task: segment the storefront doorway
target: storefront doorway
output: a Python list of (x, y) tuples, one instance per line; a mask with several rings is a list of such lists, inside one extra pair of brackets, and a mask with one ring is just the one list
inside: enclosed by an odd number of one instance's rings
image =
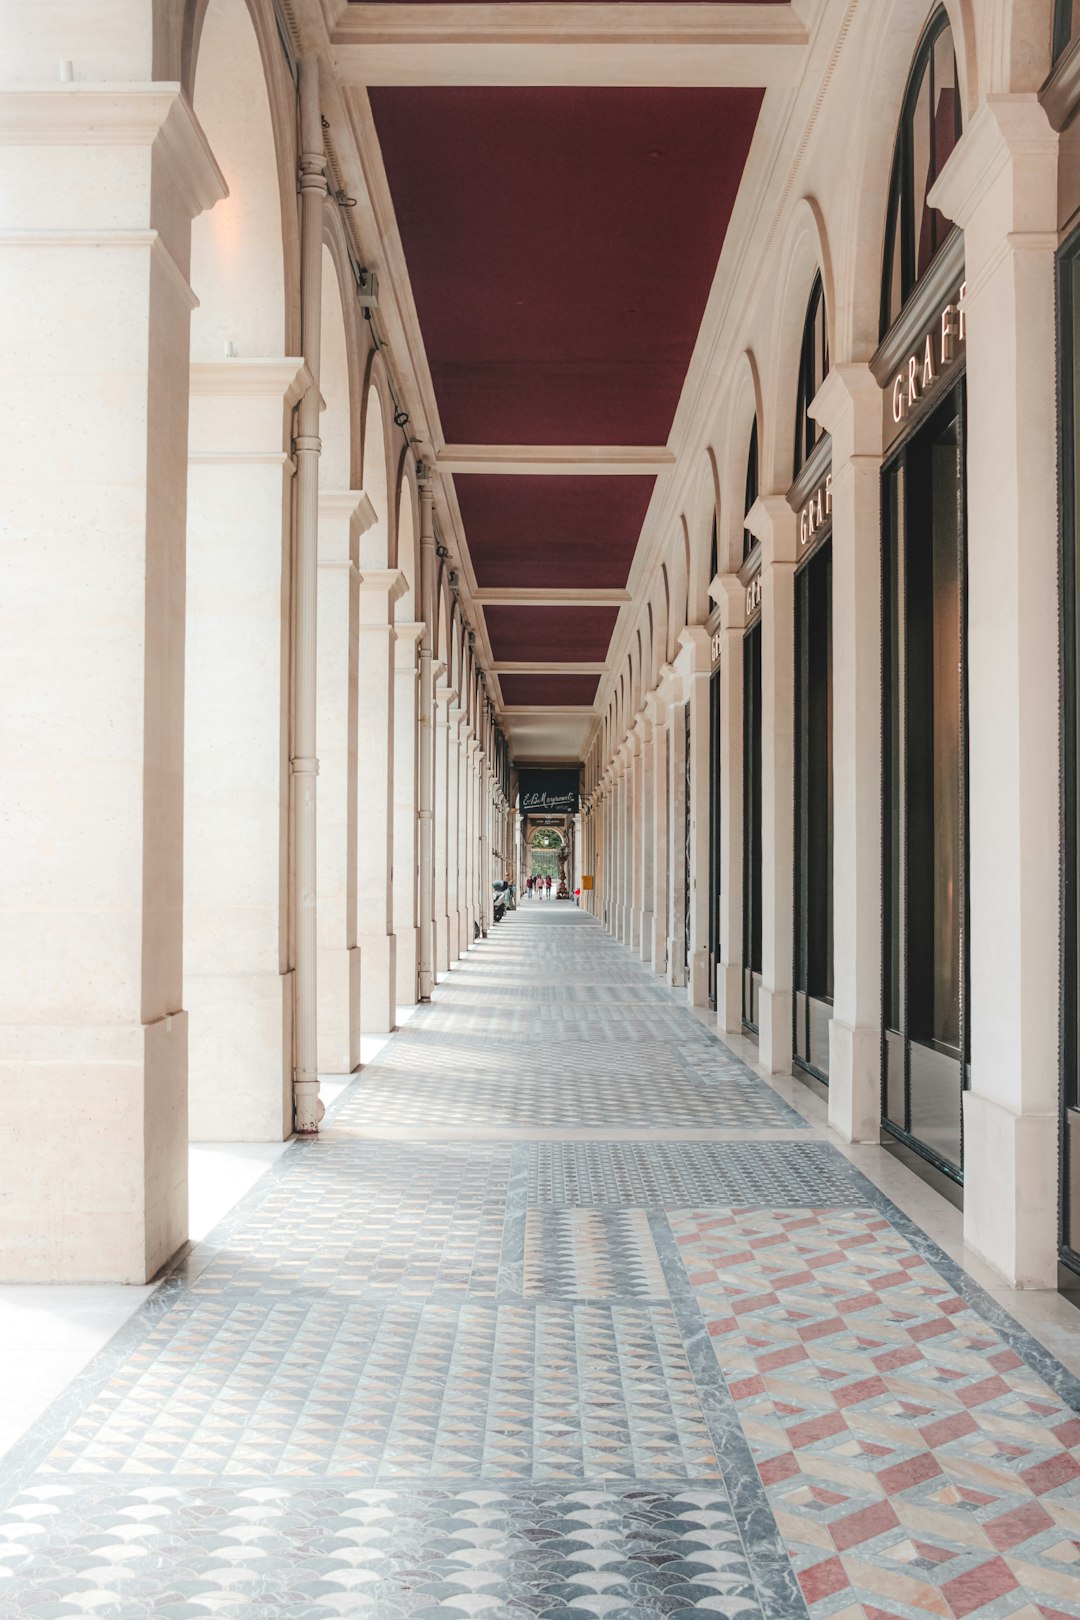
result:
[(742, 1022), (756, 1036), (759, 1026), (759, 1003), (762, 969), (762, 660), (760, 619), (746, 634), (743, 644), (744, 674), (744, 708), (743, 881)]
[(830, 539), (826, 535), (799, 570), (795, 582), (795, 861), (794, 1023), (793, 1054), (797, 1065), (827, 1083), (833, 994), (833, 783), (832, 760), (832, 568)]
[(883, 1109), (885, 1127), (955, 1180), (963, 1179), (962, 1100), (968, 1057), (967, 1000), (967, 809), (964, 386), (961, 379), (895, 452), (883, 471), (883, 832), (884, 836), (883, 977), (884, 1000)]

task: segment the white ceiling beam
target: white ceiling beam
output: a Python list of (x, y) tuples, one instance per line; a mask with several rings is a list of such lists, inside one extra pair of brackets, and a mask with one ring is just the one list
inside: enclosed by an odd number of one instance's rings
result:
[(715, 4), (565, 3), (544, 4), (350, 4), (332, 34), (333, 62), (343, 82), (356, 85), (729, 86), (794, 85), (805, 64), (807, 33), (792, 4)]
[(666, 446), (646, 447), (621, 446), (463, 445), (447, 445), (436, 452), (435, 465), (439, 471), (453, 473), (482, 473), (508, 475), (656, 475), (673, 469), (676, 464), (674, 455)]
[(474, 590), (470, 599), (481, 605), (499, 604), (525, 606), (584, 606), (607, 605), (619, 606), (632, 600), (629, 590), (614, 588), (537, 587), (522, 588), (504, 587), (491, 587)]
[(501, 712), (512, 719), (514, 717), (534, 717), (542, 714), (545, 718), (563, 716), (579, 719), (592, 714), (595, 710), (593, 705), (563, 706), (554, 706), (543, 704), (526, 706), (508, 706), (504, 705)]

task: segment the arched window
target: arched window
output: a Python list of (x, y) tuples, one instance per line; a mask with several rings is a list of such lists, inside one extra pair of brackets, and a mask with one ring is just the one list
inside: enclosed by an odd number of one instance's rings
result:
[(796, 416), (794, 471), (796, 476), (807, 461), (822, 436), (822, 429), (809, 413), (809, 408), (829, 369), (829, 359), (826, 312), (820, 273), (815, 279), (811, 292), (804, 325), (800, 359)]
[(1053, 58), (1055, 63), (1080, 33), (1080, 0), (1055, 0), (1053, 24)]
[(717, 514), (714, 508), (712, 520), (709, 574), (709, 586), (718, 574), (718, 525)]
[[(744, 514), (748, 514), (757, 499), (759, 490), (759, 468), (758, 425), (756, 415), (752, 427), (749, 447), (745, 485)], [(748, 528), (744, 528), (744, 545), (743, 550), (744, 558), (749, 555), (756, 542), (755, 537)]]
[(881, 336), (889, 331), (914, 289), (952, 230), (950, 222), (927, 202), (927, 196), (959, 138), (962, 126), (957, 67), (952, 35), (946, 12), (940, 8), (931, 19), (917, 50), (904, 99), (893, 162), (886, 231), (881, 313)]

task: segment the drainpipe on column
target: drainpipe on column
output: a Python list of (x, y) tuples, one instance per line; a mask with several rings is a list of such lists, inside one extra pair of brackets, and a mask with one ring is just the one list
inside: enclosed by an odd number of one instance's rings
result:
[(294, 829), (295, 998), (294, 1127), (298, 1134), (316, 1134), (324, 1111), (318, 1092), (316, 1009), (316, 775), (316, 627), (318, 490), (320, 450), (320, 347), (323, 211), (327, 188), (325, 154), (321, 121), (317, 57), (305, 57), (300, 64), (300, 132), (299, 187), (301, 203), (300, 299), (302, 352), (310, 379), (299, 405), (295, 444), (297, 503), (295, 594), (294, 752), (290, 762)]
[(417, 782), (419, 865), (419, 955), (418, 992), (420, 1001), (430, 1001), (434, 982), (433, 937), (433, 886), (434, 864), (433, 822), (433, 635), (436, 556), (433, 522), (433, 490), (427, 467), (419, 467), (421, 608), (423, 627), (419, 650), (419, 697), (418, 710), (419, 752)]

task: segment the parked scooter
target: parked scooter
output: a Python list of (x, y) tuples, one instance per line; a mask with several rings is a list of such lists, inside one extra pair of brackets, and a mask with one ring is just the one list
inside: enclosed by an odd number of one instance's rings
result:
[(503, 919), (508, 906), (511, 886), (504, 880), (498, 880), (493, 883), (493, 920), (496, 924)]

